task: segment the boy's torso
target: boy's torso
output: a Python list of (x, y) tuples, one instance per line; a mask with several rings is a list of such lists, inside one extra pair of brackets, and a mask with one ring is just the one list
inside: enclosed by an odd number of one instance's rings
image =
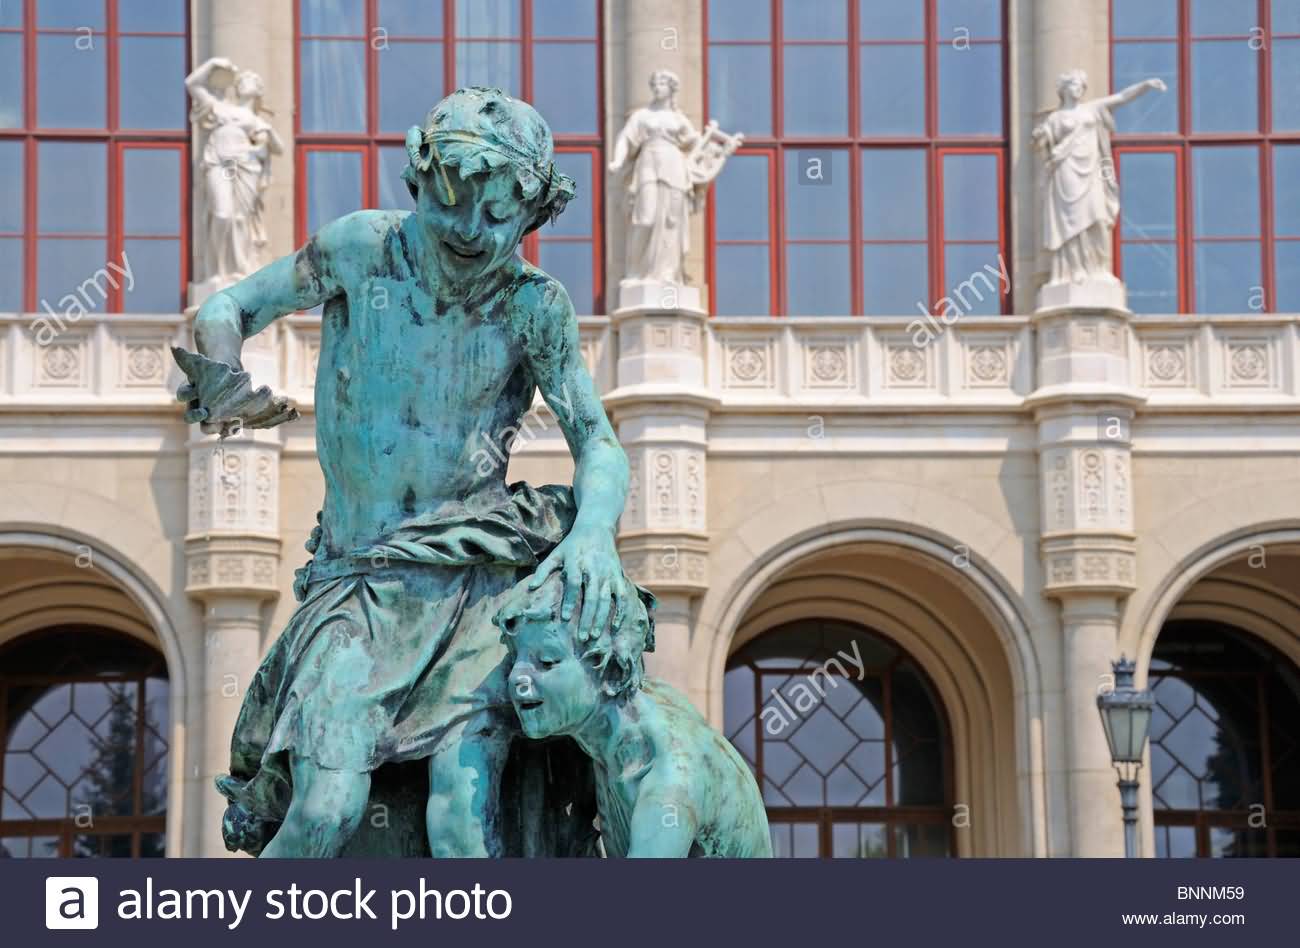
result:
[(376, 249), (338, 264), (345, 292), (325, 305), (315, 391), (317, 450), (327, 486), (323, 522), (326, 555), (337, 555), (390, 534), (405, 521), (460, 509), (478, 495), (503, 493), (506, 463), (485, 464), (483, 460), (504, 455), (503, 436), (531, 406), (535, 384), (527, 368), (516, 314), (524, 289), (547, 277), (516, 258), (471, 289), (463, 302), (440, 301), (412, 253), (415, 242), (404, 232), (402, 216), (392, 215), (390, 228)]

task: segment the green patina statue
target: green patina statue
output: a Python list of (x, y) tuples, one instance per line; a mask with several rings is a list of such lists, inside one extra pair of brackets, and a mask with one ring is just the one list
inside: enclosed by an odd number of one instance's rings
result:
[(642, 652), (653, 649), (653, 618), (638, 602), (620, 625), (587, 629), (563, 617), (564, 590), (555, 576), (538, 586), (525, 581), (508, 597), (494, 620), (501, 629), (510, 655), (509, 689), (524, 735), (536, 739), (571, 737), (594, 764), (601, 838), (607, 855), (619, 857), (771, 857), (771, 841), (763, 803), (753, 776), (742, 757), (723, 736), (711, 728), (685, 697), (663, 681), (645, 679)]
[[(324, 303), (315, 402), (317, 448), (326, 486), (323, 507), (294, 588), (300, 604), (246, 692), (233, 737), (230, 773), (216, 783), (229, 802), (223, 826), (227, 847), (269, 857), (582, 855), (596, 854), (597, 797), (612, 800), (578, 739), (524, 740), (508, 686), (512, 657), (493, 621), (520, 582), (537, 590), (553, 577), (560, 617), (583, 639), (636, 642), (619, 660), (639, 665), (653, 598), (624, 577), (613, 540), (627, 489), (628, 467), (581, 357), (574, 309), (562, 285), (515, 253), (522, 237), (562, 212), (574, 193), (574, 182), (555, 169), (551, 131), (533, 108), (496, 90), (470, 87), (445, 98), (406, 139), (410, 162), (403, 176), (417, 204), (415, 212), (360, 211), (326, 225), (301, 249), (214, 295), (199, 309), (194, 326), (198, 354), (173, 350), (189, 381), (177, 395), (187, 403), (186, 419), (212, 432), (271, 427), (298, 417), (287, 401), (253, 385), (240, 363), (241, 343), (279, 317)], [(559, 423), (576, 463), (573, 487), (506, 484), (505, 460), (539, 389)], [(662, 701), (646, 692), (656, 725), (627, 732), (643, 743), (686, 708), (681, 698)], [(624, 832), (608, 851), (628, 851)], [(693, 761), (724, 758), (698, 751)]]

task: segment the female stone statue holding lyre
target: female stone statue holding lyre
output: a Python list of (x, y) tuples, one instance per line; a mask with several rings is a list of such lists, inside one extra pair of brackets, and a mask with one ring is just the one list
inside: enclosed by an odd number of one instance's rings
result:
[(631, 214), (628, 230), (625, 283), (685, 284), (684, 261), (689, 248), (689, 215), (701, 208), (704, 191), (720, 170), (725, 159), (743, 142), (743, 136), (722, 134), (712, 121), (701, 134), (675, 101), (680, 81), (672, 71), (660, 69), (650, 75), (651, 104), (633, 111), (617, 137), (609, 171), (617, 174), (629, 159), (634, 162), (628, 189)]

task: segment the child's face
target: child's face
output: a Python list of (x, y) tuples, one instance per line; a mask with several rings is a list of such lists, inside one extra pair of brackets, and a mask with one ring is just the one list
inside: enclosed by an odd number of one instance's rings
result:
[[(531, 217), (528, 209), (517, 195), (514, 174), (508, 169), (476, 174), (462, 181), (456, 168), (448, 168), (445, 180), (435, 163), (420, 189), (417, 210), (427, 244), (433, 250), (441, 271), (456, 282), (470, 281), (490, 273), (507, 261), (514, 252)], [(454, 204), (448, 194), (448, 184), (455, 198)]]
[(587, 721), (599, 703), (601, 694), (595, 670), (576, 655), (567, 625), (556, 620), (551, 622), (527, 621), (521, 623), (514, 636), (515, 659), (508, 678), (511, 697), (525, 735), (532, 739), (571, 734)]

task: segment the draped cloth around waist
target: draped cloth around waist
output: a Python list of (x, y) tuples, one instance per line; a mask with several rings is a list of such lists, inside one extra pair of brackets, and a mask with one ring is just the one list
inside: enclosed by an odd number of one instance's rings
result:
[(407, 524), (390, 536), (340, 558), (318, 557), (298, 572), (293, 590), (301, 603), (262, 663), (246, 691), (232, 738), (230, 775), (217, 781), (222, 793), (258, 819), (282, 822), (291, 798), (290, 753), (329, 769), (369, 773), (386, 763), (430, 757), (449, 730), (478, 712), (508, 709), (506, 650), (491, 620), (505, 594), (540, 562), (571, 528), (575, 507), (571, 487), (515, 484), (498, 506)]

